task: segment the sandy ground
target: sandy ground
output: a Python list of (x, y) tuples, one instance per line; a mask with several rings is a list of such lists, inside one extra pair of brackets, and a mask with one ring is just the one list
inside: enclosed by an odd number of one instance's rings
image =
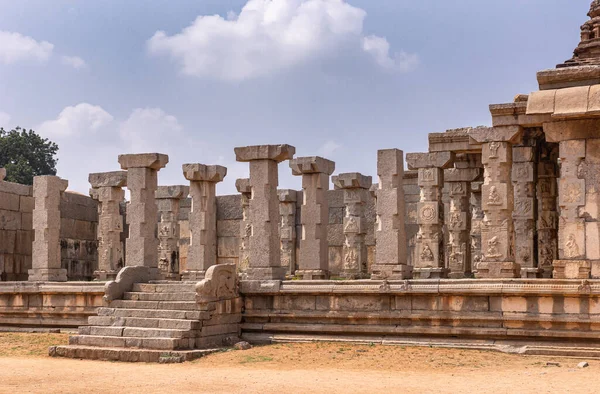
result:
[[(0, 333), (0, 393), (214, 393), (472, 393), (589, 393), (600, 392), (600, 361), (590, 360), (590, 367), (583, 369), (575, 367), (582, 360), (550, 357), (532, 357), (466, 350), (329, 344), (286, 344), (258, 347), (245, 351), (230, 351), (211, 355), (190, 363), (166, 365), (152, 364), (137, 364), (49, 358), (45, 356), (48, 345), (66, 343), (67, 336), (59, 334), (12, 334)], [(547, 366), (546, 362), (558, 362), (560, 366)]]

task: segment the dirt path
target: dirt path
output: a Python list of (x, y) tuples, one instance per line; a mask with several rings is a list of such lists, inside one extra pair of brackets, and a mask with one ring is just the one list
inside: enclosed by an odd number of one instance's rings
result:
[[(210, 393), (401, 393), (593, 393), (600, 385), (600, 362), (590, 361), (590, 367), (583, 370), (575, 367), (582, 360), (539, 357), (528, 357), (485, 352), (449, 349), (411, 348), (376, 346), (357, 346), (333, 344), (291, 344), (257, 347), (247, 351), (232, 351), (212, 355), (194, 362), (174, 365), (134, 364), (49, 358), (34, 354), (38, 346), (40, 350), (44, 340), (27, 336), (10, 341), (0, 335), (0, 393), (167, 393), (205, 392)], [(559, 362), (561, 367), (547, 367), (547, 361)], [(65, 337), (56, 336), (46, 340), (54, 340)], [(27, 337), (36, 343), (32, 348)], [(10, 348), (10, 356), (4, 352)]]

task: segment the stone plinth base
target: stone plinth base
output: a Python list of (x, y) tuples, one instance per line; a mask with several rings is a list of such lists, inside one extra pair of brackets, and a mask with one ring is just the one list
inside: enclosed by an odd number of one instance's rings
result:
[(35, 281), (58, 282), (67, 282), (67, 269), (57, 268), (55, 269), (30, 269), (28, 272), (28, 281)]
[(261, 268), (249, 267), (241, 273), (244, 280), (282, 280), (286, 277), (287, 267), (281, 267)]
[(521, 268), (520, 275), (521, 278), (526, 278), (530, 279), (541, 278), (543, 274), (544, 270), (540, 268)]
[(199, 281), (204, 279), (205, 277), (206, 271), (191, 271), (187, 270), (189, 271), (184, 271), (181, 275), (181, 279), (184, 281)]
[(448, 274), (448, 270), (440, 267), (441, 268), (413, 268), (413, 277), (416, 279), (435, 279), (446, 278)]
[(520, 274), (520, 269), (519, 265), (514, 262), (480, 262), (476, 264), (476, 270), (475, 277), (479, 279), (480, 278), (518, 278)]
[(374, 264), (371, 268), (372, 272), (371, 279), (376, 280), (400, 280), (411, 279), (413, 276), (413, 267), (406, 265), (388, 265)]
[(554, 269), (553, 274), (553, 279), (589, 279), (591, 275), (591, 262), (587, 260), (554, 260), (553, 265)]
[(93, 276), (94, 279), (100, 281), (108, 281), (115, 280), (118, 273), (118, 271), (94, 271)]
[(324, 280), (329, 278), (329, 272), (324, 270), (298, 270), (295, 272), (295, 276), (298, 277), (302, 278), (304, 280)]
[(371, 277), (368, 273), (360, 272), (342, 272), (337, 276), (344, 279), (352, 280), (367, 279)]

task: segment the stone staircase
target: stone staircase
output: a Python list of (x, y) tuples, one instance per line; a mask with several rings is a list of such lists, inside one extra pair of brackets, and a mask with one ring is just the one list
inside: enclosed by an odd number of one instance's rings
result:
[(97, 316), (88, 317), (88, 325), (80, 327), (77, 334), (70, 337), (68, 346), (54, 346), (49, 349), (50, 356), (133, 362), (179, 362), (188, 361), (219, 350), (225, 345), (230, 345), (239, 338), (239, 323), (241, 319), (241, 299), (237, 297), (221, 299), (217, 296), (209, 298), (207, 302), (197, 301), (196, 282), (152, 282), (132, 284), (131, 291), (125, 291), (121, 299), (110, 301), (107, 306), (99, 308)]

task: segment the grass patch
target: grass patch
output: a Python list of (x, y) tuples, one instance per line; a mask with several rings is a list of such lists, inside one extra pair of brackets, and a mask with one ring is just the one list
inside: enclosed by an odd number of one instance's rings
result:
[(34, 357), (47, 356), (49, 346), (64, 345), (68, 344), (68, 334), (30, 333), (0, 333), (0, 357)]

